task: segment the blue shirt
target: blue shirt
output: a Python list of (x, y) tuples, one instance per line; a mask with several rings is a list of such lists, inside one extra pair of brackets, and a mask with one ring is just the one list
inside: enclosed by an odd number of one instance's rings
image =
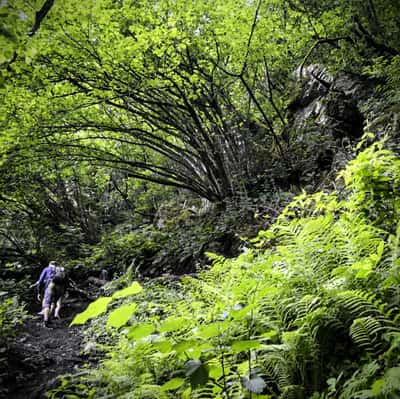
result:
[(39, 292), (43, 284), (45, 289), (46, 289), (51, 279), (54, 275), (56, 271), (56, 266), (50, 265), (49, 265), (42, 271), (39, 278), (37, 287)]

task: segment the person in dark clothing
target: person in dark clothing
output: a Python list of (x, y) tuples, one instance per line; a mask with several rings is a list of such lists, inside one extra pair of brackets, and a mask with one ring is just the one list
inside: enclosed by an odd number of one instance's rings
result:
[(62, 304), (62, 300), (66, 292), (68, 284), (68, 279), (64, 267), (57, 266), (54, 274), (51, 278), (45, 290), (43, 302), (43, 313), (44, 325), (48, 327), (51, 315), (52, 315), (54, 311), (54, 318), (60, 318), (60, 311)]

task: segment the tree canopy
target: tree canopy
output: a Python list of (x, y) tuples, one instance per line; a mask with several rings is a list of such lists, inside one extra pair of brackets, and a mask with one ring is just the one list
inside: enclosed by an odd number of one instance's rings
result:
[[(354, 70), (358, 58), (366, 53), (389, 60), (398, 55), (397, 43), (390, 28), (395, 22), (398, 10), (391, 3), (375, 5), (371, 0), (365, 11), (356, 0), (344, 5), (340, 2), (291, 1), (284, 4), (275, 0), (241, 1), (100, 1), (58, 3), (47, 1), (34, 13), (35, 5), (25, 1), (12, 7), (6, 1), (2, 6), (8, 17), (18, 28), (3, 31), (2, 39), (12, 41), (6, 52), (2, 70), (4, 100), (2, 112), (2, 144), (3, 162), (23, 163), (27, 160), (53, 157), (70, 161), (87, 160), (96, 165), (113, 167), (125, 171), (129, 176), (189, 190), (214, 202), (243, 193), (253, 177), (262, 173), (278, 159), (281, 167), (291, 168), (287, 139), (282, 134), (285, 124), (285, 109), (292, 71), (308, 62), (328, 60), (334, 68), (347, 61)], [(387, 28), (378, 29), (383, 19)]]

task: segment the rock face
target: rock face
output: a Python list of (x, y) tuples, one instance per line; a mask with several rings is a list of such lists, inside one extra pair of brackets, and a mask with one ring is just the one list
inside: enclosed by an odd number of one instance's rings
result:
[(345, 75), (334, 77), (326, 72), (326, 69), (317, 65), (310, 65), (297, 72), (297, 77), (302, 79), (299, 87), (297, 87), (295, 95), (288, 106), (288, 118), (292, 129), (297, 131), (312, 128), (321, 134), (328, 134), (334, 139), (339, 139), (348, 138), (353, 139), (361, 137), (363, 133), (364, 118), (360, 110), (360, 106), (369, 90), (368, 84), (358, 79)]
[[(301, 187), (309, 185), (316, 186), (316, 182), (321, 182), (329, 171), (341, 169), (348, 159), (352, 158), (353, 144), (363, 135), (367, 117), (362, 112), (366, 104), (371, 97), (374, 89), (373, 83), (362, 78), (343, 74), (336, 76), (330, 75), (324, 67), (317, 65), (310, 65), (297, 70), (294, 76), (296, 83), (293, 90), (293, 96), (287, 107), (287, 113), (288, 125), (286, 133), (288, 150), (290, 151), (293, 162), (292, 173), (297, 176), (297, 185)], [(283, 176), (286, 181), (291, 176)]]

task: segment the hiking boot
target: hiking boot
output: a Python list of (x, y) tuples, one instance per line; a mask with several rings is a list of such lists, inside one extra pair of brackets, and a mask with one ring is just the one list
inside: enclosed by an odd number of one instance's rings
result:
[(50, 328), (50, 322), (48, 321), (43, 321), (43, 327), (48, 328)]

